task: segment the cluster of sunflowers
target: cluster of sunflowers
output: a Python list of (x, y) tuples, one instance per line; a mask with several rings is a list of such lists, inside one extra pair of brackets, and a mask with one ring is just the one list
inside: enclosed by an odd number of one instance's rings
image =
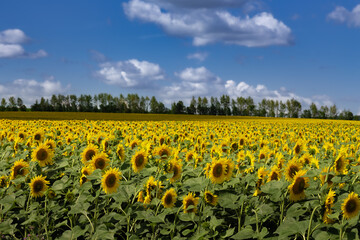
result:
[[(17, 238), (36, 231), (37, 235), (56, 238), (78, 233), (88, 238), (106, 233), (115, 238), (125, 238), (131, 235), (142, 238), (168, 236), (175, 238), (187, 238), (192, 235), (208, 238), (281, 238), (295, 237), (312, 238), (347, 238), (357, 234), (360, 205), (360, 189), (357, 185), (360, 167), (360, 132), (357, 123), (313, 120), (246, 119), (242, 121), (234, 120), (192, 122), (188, 121), (168, 122), (62, 121), (27, 121), (1, 120), (0, 139), (0, 179), (1, 209), (6, 210), (1, 213), (0, 232)], [(36, 216), (45, 215), (46, 219), (32, 219), (35, 210)], [(303, 227), (293, 228), (294, 221)], [(50, 213), (58, 214), (52, 220)]]

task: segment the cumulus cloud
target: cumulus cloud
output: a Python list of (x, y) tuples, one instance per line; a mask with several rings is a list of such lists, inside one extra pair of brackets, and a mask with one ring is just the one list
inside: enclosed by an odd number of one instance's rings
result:
[(346, 23), (348, 26), (353, 27), (360, 27), (360, 4), (358, 4), (350, 11), (345, 8), (341, 6), (337, 6), (335, 9), (335, 10), (328, 14), (327, 18), (329, 19), (327, 20), (332, 20), (339, 23)]
[(12, 96), (16, 97), (20, 97), (24, 102), (24, 104), (29, 106), (42, 97), (46, 98), (50, 98), (54, 94), (66, 94), (70, 88), (71, 85), (63, 86), (60, 81), (55, 81), (53, 75), (43, 81), (39, 81), (32, 79), (17, 79), (7, 84), (0, 84), (0, 92), (1, 96), (7, 99)]
[(18, 57), (23, 58), (32, 58), (32, 59), (45, 57), (48, 55), (47, 54), (44, 50), (40, 50), (34, 53), (26, 52), (21, 44), (25, 43), (29, 39), (22, 30), (18, 29), (8, 29), (1, 32), (0, 33), (0, 58), (14, 58)]
[[(127, 16), (131, 19), (138, 19), (147, 22), (154, 23), (162, 27), (166, 33), (176, 36), (189, 37), (193, 39), (193, 45), (199, 46), (219, 42), (227, 44), (232, 44), (250, 47), (257, 47), (273, 45), (287, 45), (291, 44), (293, 40), (290, 28), (280, 21), (273, 17), (272, 13), (262, 12), (251, 17), (247, 15), (243, 17), (233, 15), (224, 8), (231, 6), (240, 6), (249, 1), (232, 1), (234, 0), (222, 1), (218, 0), (206, 1), (199, 0), (195, 1), (185, 1), (175, 0), (171, 1), (149, 0), (131, 0), (123, 4), (124, 10)], [(180, 9), (180, 6), (185, 6), (187, 9)]]
[(197, 53), (190, 54), (186, 57), (189, 59), (193, 59), (197, 60), (201, 62), (205, 60), (207, 58), (208, 54), (209, 53), (203, 52), (195, 52)]
[(140, 61), (136, 59), (131, 59), (126, 61), (110, 62), (100, 63), (100, 70), (96, 71), (95, 75), (109, 85), (117, 85), (123, 87), (142, 87), (151, 85), (155, 81), (159, 80), (164, 79), (163, 71), (158, 64), (153, 63), (146, 61)]
[(230, 80), (224, 81), (206, 68), (204, 67), (200, 67), (198, 68), (187, 68), (180, 72), (174, 74), (179, 78), (180, 82), (162, 88), (159, 92), (164, 102), (168, 104), (172, 103), (172, 102), (181, 100), (186, 104), (190, 103), (192, 96), (197, 97), (219, 97), (224, 94), (228, 95), (233, 99), (240, 97), (252, 97), (255, 102), (259, 102), (263, 99), (271, 99), (285, 102), (293, 98), (302, 103), (304, 108), (309, 106), (313, 101), (317, 106), (325, 105), (329, 106), (333, 104), (329, 97), (325, 95), (319, 96), (314, 96), (309, 98), (300, 96), (287, 90), (286, 88), (282, 87), (276, 90), (270, 90), (267, 86), (260, 84), (253, 86), (243, 81), (239, 82), (235, 82), (234, 80)]

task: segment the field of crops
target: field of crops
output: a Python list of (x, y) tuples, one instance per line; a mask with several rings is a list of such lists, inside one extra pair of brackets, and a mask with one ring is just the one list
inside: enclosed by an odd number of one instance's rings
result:
[(358, 239), (360, 201), (358, 195), (360, 191), (360, 130), (358, 122), (293, 119), (225, 119), (198, 121), (107, 121), (73, 120), (54, 121), (48, 120), (0, 120), (0, 237), (7, 239), (223, 239)]

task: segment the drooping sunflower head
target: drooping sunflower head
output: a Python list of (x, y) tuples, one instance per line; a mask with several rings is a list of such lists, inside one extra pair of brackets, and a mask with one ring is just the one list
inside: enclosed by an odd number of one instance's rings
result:
[(204, 196), (205, 202), (213, 206), (215, 206), (217, 204), (218, 196), (209, 191), (205, 191)]
[(176, 161), (174, 161), (173, 164), (172, 169), (173, 175), (170, 179), (171, 184), (172, 183), (176, 181), (181, 178), (182, 168), (182, 164), (180, 162)]
[(18, 176), (26, 176), (24, 175), (28, 174), (29, 170), (28, 171), (29, 164), (22, 159), (20, 159), (14, 163), (12, 168), (11, 169), (11, 179), (15, 179)]
[(335, 192), (336, 191), (334, 191), (331, 189), (330, 189), (327, 195), (325, 202), (325, 209), (329, 212), (330, 212), (332, 207), (333, 207), (335, 195), (336, 195)]
[(137, 199), (138, 197), (138, 202), (139, 202), (143, 203), (144, 201), (144, 191), (140, 191), (138, 194)]
[(87, 175), (83, 174), (82, 174), (79, 181), (81, 187), (85, 182), (89, 181), (88, 180)]
[[(197, 212), (197, 208), (196, 208), (199, 199), (197, 197), (196, 198), (194, 193), (190, 192), (185, 198), (184, 196), (183, 203), (184, 213), (188, 213), (192, 212), (196, 213)], [(191, 209), (190, 207), (191, 205)]]
[(88, 164), (97, 153), (98, 155), (98, 148), (97, 146), (93, 144), (89, 144), (83, 151), (81, 155), (82, 155), (82, 161), (84, 164)]
[(54, 190), (50, 189), (48, 189), (47, 194), (48, 199), (54, 199), (56, 196), (56, 194)]
[(141, 150), (134, 154), (134, 155), (131, 160), (132, 167), (135, 173), (137, 173), (141, 171), (144, 168), (148, 161), (146, 152), (143, 150)]
[(342, 212), (345, 219), (349, 219), (354, 217), (357, 216), (360, 210), (360, 201), (357, 193), (351, 192), (348, 196), (344, 201), (341, 207)]
[(340, 154), (336, 159), (334, 165), (334, 169), (337, 174), (346, 174), (347, 172), (347, 167), (349, 163), (349, 161), (342, 155), (344, 154)]
[(117, 146), (116, 153), (117, 155), (121, 161), (124, 161), (125, 159), (125, 152), (124, 148), (122, 144), (120, 144)]
[(31, 196), (35, 198), (43, 196), (45, 192), (48, 188), (48, 184), (50, 184), (50, 182), (45, 179), (47, 178), (42, 176), (42, 174), (31, 179), (31, 181), (29, 184), (30, 188), (30, 192)]
[(295, 202), (303, 199), (306, 197), (305, 194), (305, 189), (309, 186), (308, 181), (309, 183), (309, 178), (307, 177), (303, 177), (306, 173), (306, 171), (304, 170), (299, 170), (295, 175), (292, 184), (288, 187), (290, 194), (290, 200)]
[(53, 163), (52, 161), (53, 155), (54, 157), (54, 152), (48, 148), (48, 146), (44, 144), (40, 144), (32, 153), (32, 161), (34, 161), (38, 162), (41, 167), (43, 167), (47, 165), (51, 165)]
[(110, 169), (106, 171), (102, 178), (102, 187), (106, 194), (116, 192), (117, 188), (118, 188), (121, 177), (121, 173), (118, 168), (110, 168)]
[(99, 169), (103, 170), (108, 166), (110, 161), (107, 154), (102, 152), (103, 153), (98, 153), (93, 156), (91, 162), (91, 166), (92, 164), (93, 169)]
[(331, 187), (333, 185), (332, 178), (335, 176), (333, 172), (329, 171), (328, 173), (328, 168), (324, 168), (322, 171), (322, 173), (320, 175), (321, 185), (324, 185), (325, 184), (325, 180), (328, 185), (328, 187)]
[(162, 205), (166, 208), (170, 208), (174, 206), (176, 201), (177, 195), (174, 189), (175, 188), (170, 188), (172, 189), (167, 190), (162, 198)]
[(82, 174), (86, 176), (88, 176), (92, 174), (93, 170), (92, 166), (90, 165), (82, 167), (81, 171), (81, 175)]
[(222, 183), (225, 181), (225, 177), (227, 169), (226, 168), (226, 164), (223, 159), (219, 159), (221, 160), (213, 160), (209, 173), (209, 177), (212, 182), (215, 183), (221, 184)]
[(289, 161), (285, 169), (285, 178), (289, 181), (291, 182), (294, 178), (297, 172), (301, 170), (301, 164), (295, 160), (290, 160), (292, 161)]

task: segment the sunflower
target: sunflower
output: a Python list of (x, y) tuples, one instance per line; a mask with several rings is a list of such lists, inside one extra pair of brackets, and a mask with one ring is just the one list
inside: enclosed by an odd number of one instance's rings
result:
[(337, 175), (338, 174), (347, 174), (347, 168), (346, 170), (348, 163), (349, 165), (349, 161), (342, 155), (344, 154), (339, 154), (339, 155), (336, 159), (334, 165), (334, 167), (333, 167)]
[(33, 135), (33, 139), (34, 141), (39, 143), (43, 141), (44, 137), (44, 132), (43, 130), (40, 130), (36, 131)]
[(294, 176), (292, 184), (288, 187), (290, 194), (290, 200), (295, 202), (303, 199), (306, 197), (305, 194), (304, 190), (309, 186), (308, 181), (309, 183), (309, 178), (307, 177), (303, 177), (306, 173), (306, 171), (304, 170), (300, 170)]
[(188, 162), (194, 159), (195, 157), (195, 152), (191, 150), (192, 151), (188, 151), (186, 154), (185, 158), (186, 162)]
[(205, 191), (204, 196), (205, 202), (213, 206), (215, 206), (217, 204), (218, 196), (209, 191)]
[(22, 141), (24, 141), (26, 138), (26, 133), (23, 131), (19, 131), (17, 135), (18, 138)]
[(132, 158), (131, 161), (132, 167), (135, 173), (137, 173), (141, 171), (144, 168), (148, 161), (147, 155), (145, 151), (143, 150), (136, 152), (135, 154)]
[(104, 170), (108, 165), (110, 160), (109, 159), (106, 153), (99, 153), (95, 155), (92, 158), (91, 162), (93, 169), (99, 169)]
[(130, 143), (130, 148), (133, 149), (139, 145), (140, 145), (140, 141), (136, 139), (134, 140)]
[(332, 180), (331, 182), (332, 179), (335, 175), (331, 172), (328, 173), (328, 169), (326, 168), (325, 167), (322, 171), (321, 176), (320, 174), (321, 185), (324, 185), (325, 184), (326, 176), (327, 175), (328, 175), (326, 183), (328, 184), (328, 187), (331, 187), (333, 184)]
[(125, 159), (125, 152), (124, 148), (122, 144), (120, 144), (117, 146), (116, 153), (117, 155), (121, 161), (124, 161)]
[(301, 170), (301, 164), (295, 160), (290, 160), (292, 161), (289, 161), (285, 169), (285, 176), (286, 180), (290, 181), (291, 182), (294, 178), (297, 172)]
[(225, 160), (226, 167), (225, 180), (230, 180), (232, 176), (234, 167), (235, 165), (232, 160), (228, 159)]
[(138, 199), (138, 202), (144, 203), (144, 191), (140, 191), (138, 194), (138, 198), (137, 196)]
[(96, 145), (90, 144), (83, 150), (83, 151), (81, 155), (82, 155), (82, 162), (85, 164), (89, 163), (89, 161), (91, 161), (94, 155), (98, 154), (98, 147)]
[(50, 199), (54, 199), (56, 196), (56, 192), (55, 194), (54, 190), (50, 189), (48, 189), (47, 193), (47, 197)]
[(271, 171), (268, 176), (268, 180), (267, 180), (268, 182), (273, 180), (278, 181), (276, 180), (280, 180), (281, 176), (281, 174), (280, 170), (277, 165), (274, 165), (271, 170)]
[(3, 188), (8, 186), (8, 177), (6, 176), (1, 176), (0, 179), (0, 188)]
[(162, 198), (162, 205), (166, 208), (170, 208), (174, 206), (176, 201), (177, 195), (174, 189), (175, 188), (170, 188), (172, 189), (167, 190)]
[(106, 171), (102, 178), (102, 187), (106, 194), (112, 193), (116, 192), (117, 188), (118, 188), (120, 179), (121, 179), (121, 173), (118, 168), (110, 168), (110, 169)]
[(166, 145), (161, 145), (161, 146), (156, 148), (155, 150), (155, 154), (161, 157), (161, 159), (167, 159), (171, 154), (171, 149)]
[(53, 162), (52, 161), (53, 155), (54, 157), (54, 152), (49, 149), (47, 145), (43, 144), (40, 144), (32, 153), (32, 159), (33, 161), (37, 161), (41, 167), (43, 167), (50, 164), (50, 166)]
[(319, 168), (319, 161), (310, 154), (307, 151), (306, 153), (302, 155), (300, 159), (299, 159), (302, 164), (305, 165), (312, 165), (312, 164), (316, 166), (316, 168)]
[(266, 174), (267, 176), (268, 172), (265, 167), (260, 167), (258, 170), (257, 176), (258, 174), (258, 179), (256, 183), (256, 189), (253, 195), (254, 196), (256, 196), (260, 194), (261, 193), (260, 188), (265, 182)]
[(88, 175), (82, 174), (79, 181), (81, 187), (85, 182), (87, 182), (88, 181), (87, 176)]
[(332, 208), (334, 204), (334, 202), (335, 192), (331, 189), (330, 189), (326, 198), (325, 203), (325, 210), (323, 216), (323, 221), (325, 224), (329, 224), (334, 222), (334, 220), (328, 217), (332, 212)]
[(227, 173), (227, 164), (224, 159), (220, 159), (218, 160), (213, 160), (211, 166), (210, 170), (209, 175), (210, 180), (214, 183), (222, 184), (225, 180), (225, 177)]
[(170, 178), (170, 182), (172, 183), (176, 181), (181, 178), (182, 168), (182, 164), (179, 162), (175, 160), (172, 167), (173, 176)]
[(42, 174), (31, 179), (31, 181), (29, 184), (30, 188), (30, 192), (31, 196), (35, 198), (43, 196), (45, 192), (48, 188), (48, 184), (50, 184), (50, 182), (45, 179), (47, 178), (42, 176)]
[(348, 196), (344, 201), (341, 207), (342, 212), (345, 219), (349, 219), (354, 217), (357, 216), (360, 210), (360, 201), (357, 193), (351, 192)]
[(87, 176), (92, 174), (93, 170), (91, 166), (92, 165), (90, 165), (82, 167), (81, 172), (83, 175)]
[(301, 153), (304, 147), (302, 141), (297, 141), (293, 149), (293, 154), (297, 156)]
[(16, 178), (16, 177), (20, 175), (20, 176), (24, 176), (30, 171), (28, 170), (29, 164), (22, 159), (17, 161), (16, 161), (11, 169), (11, 180)]
[[(190, 192), (185, 198), (184, 196), (183, 203), (184, 213), (187, 213), (192, 212), (196, 213), (197, 209), (196, 208), (199, 199), (197, 198), (195, 198), (195, 194)], [(193, 208), (189, 209), (190, 206), (193, 206)]]
[(56, 144), (54, 140), (48, 139), (43, 143), (51, 150), (55, 150), (56, 146)]

